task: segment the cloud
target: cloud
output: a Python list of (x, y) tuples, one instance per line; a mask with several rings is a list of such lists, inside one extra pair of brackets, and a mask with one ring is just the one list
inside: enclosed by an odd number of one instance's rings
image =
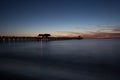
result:
[(94, 31), (80, 32), (64, 31), (58, 31), (56, 34), (56, 36), (67, 37), (74, 37), (81, 36), (85, 38), (120, 38), (120, 28), (115, 28), (111, 29), (107, 28), (109, 29), (101, 29)]
[(96, 30), (90, 30), (85, 33), (84, 32), (84, 37), (89, 38), (120, 38), (120, 25), (116, 25), (110, 26), (111, 25), (106, 26), (108, 25), (104, 26), (106, 25), (103, 26), (99, 27), (101, 26), (97, 27), (100, 29)]
[(89, 31), (83, 35), (85, 36), (83, 37), (90, 38), (120, 38), (120, 28), (115, 28), (111, 29), (107, 28), (109, 29), (102, 29), (95, 31)]
[[(73, 31), (57, 31), (55, 34), (55, 36), (61, 36), (72, 37), (81, 36), (85, 38), (120, 38), (120, 25), (102, 25), (98, 26), (93, 26), (89, 27), (91, 26), (83, 27), (80, 26), (74, 27)], [(77, 30), (74, 30), (75, 29)]]
[(55, 35), (53, 36), (64, 37), (74, 37), (82, 35), (82, 33), (81, 32), (77, 32), (67, 31), (58, 31), (52, 35)]
[(120, 32), (120, 31), (119, 27), (118, 29), (114, 29), (111, 31), (119, 32)]
[(84, 37), (93, 38), (120, 38), (120, 33), (113, 33), (101, 32), (95, 32), (91, 34), (85, 34), (88, 35)]

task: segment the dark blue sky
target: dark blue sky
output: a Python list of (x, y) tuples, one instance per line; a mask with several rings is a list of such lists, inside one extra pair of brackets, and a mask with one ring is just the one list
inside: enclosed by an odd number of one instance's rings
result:
[(63, 33), (63, 35), (67, 35), (70, 34), (70, 36), (73, 32), (80, 33), (97, 32), (97, 31), (101, 32), (102, 29), (105, 32), (113, 32), (115, 28), (116, 30), (117, 28), (119, 32), (120, 26), (120, 1), (118, 0), (1, 0), (0, 3), (0, 35), (27, 35), (31, 36), (32, 35), (36, 35), (39, 33), (53, 33), (57, 35)]

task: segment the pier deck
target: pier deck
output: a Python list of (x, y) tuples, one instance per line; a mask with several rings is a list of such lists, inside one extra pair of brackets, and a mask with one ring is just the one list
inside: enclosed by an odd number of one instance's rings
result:
[(83, 38), (75, 37), (50, 37), (46, 38), (38, 37), (22, 37), (8, 36), (0, 36), (0, 41), (35, 41), (48, 40), (66, 40), (77, 39), (81, 39)]

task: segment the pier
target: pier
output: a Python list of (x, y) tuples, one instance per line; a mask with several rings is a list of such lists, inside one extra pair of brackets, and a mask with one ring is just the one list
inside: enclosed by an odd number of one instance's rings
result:
[(31, 37), (17, 36), (0, 36), (0, 42), (7, 42), (20, 41), (42, 41), (55, 40), (65, 40), (78, 39), (82, 39), (82, 37), (41, 37), (37, 36), (35, 37)]

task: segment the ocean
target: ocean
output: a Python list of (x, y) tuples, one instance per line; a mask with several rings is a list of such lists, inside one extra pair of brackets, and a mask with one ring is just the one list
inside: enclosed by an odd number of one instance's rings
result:
[(83, 39), (81, 40), (65, 40), (37, 41), (30, 41), (8, 42), (4, 42), (0, 43), (0, 75), (1, 80), (9, 79), (16, 80), (120, 80), (120, 39)]

